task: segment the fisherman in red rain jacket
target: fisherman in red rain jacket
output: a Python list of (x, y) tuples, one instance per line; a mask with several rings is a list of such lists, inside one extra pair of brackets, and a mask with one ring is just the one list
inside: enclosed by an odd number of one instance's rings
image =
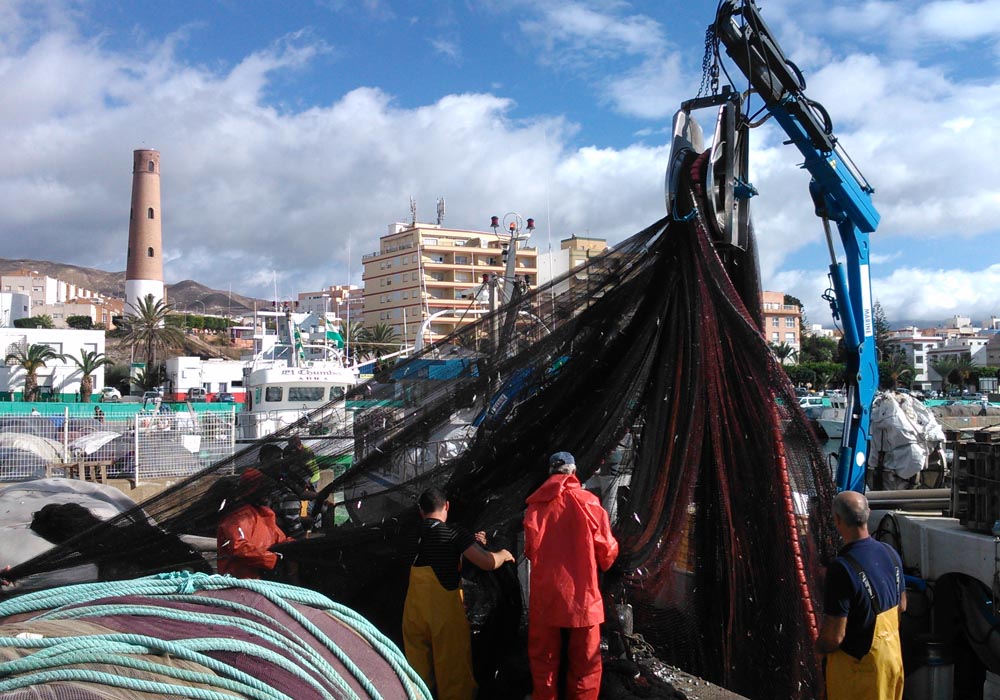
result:
[(281, 557), (280, 553), (273, 552), (269, 549), (279, 543), (294, 541), (277, 526), (275, 512), (266, 503), (269, 491), (264, 474), (256, 469), (247, 469), (240, 477), (240, 492), (244, 500), (244, 504), (226, 515), (219, 523), (217, 529), (218, 573), (246, 579), (259, 579), (267, 572), (274, 570)]
[(530, 581), (528, 651), (533, 683), (532, 700), (555, 700), (558, 695), (557, 683), (563, 637), (567, 640), (566, 699), (597, 700), (601, 684), (600, 625), (604, 620), (603, 602), (598, 583), (598, 569), (606, 571), (618, 555), (618, 544), (611, 531), (608, 515), (596, 496), (584, 490), (576, 476), (575, 459), (567, 452), (557, 452), (550, 457), (548, 478), (541, 487), (528, 497), (524, 523), (526, 557), (531, 563)]

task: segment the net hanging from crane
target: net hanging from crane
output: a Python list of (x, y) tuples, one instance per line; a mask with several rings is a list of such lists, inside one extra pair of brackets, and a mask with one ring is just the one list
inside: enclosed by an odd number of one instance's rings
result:
[[(813, 649), (822, 565), (835, 553), (829, 511), (833, 480), (785, 375), (763, 336), (755, 252), (717, 251), (697, 204), (702, 190), (694, 180), (674, 209), (688, 216), (666, 218), (536, 290), (516, 286), (510, 307), (461, 325), (460, 330), (415, 356), (384, 368), (348, 394), (346, 430), (343, 404), (332, 404), (268, 439), (279, 444), (298, 434), (311, 451), (260, 465), (257, 444), (158, 494), (140, 507), (73, 537), (9, 573), (19, 579), (92, 561), (117, 577), (205, 564), (199, 553), (165, 546), (156, 532), (213, 536), (219, 517), (241, 501), (235, 476), (252, 465), (274, 479), (290, 472), (303, 481), (319, 469), (334, 475), (324, 493), (334, 504), (324, 515), (324, 527), (309, 537), (281, 547), (286, 560), (297, 563), (297, 581), (367, 615), (392, 637), (398, 638), (419, 495), (428, 486), (443, 486), (452, 498), (451, 520), (488, 533), (491, 545), (517, 552), (525, 498), (546, 478), (546, 456), (561, 449), (575, 454), (581, 480), (600, 490), (621, 544), (621, 556), (603, 581), (612, 619), (616, 602), (634, 607), (635, 627), (665, 661), (752, 698), (817, 697), (821, 676)], [(484, 696), (523, 684), (523, 599), (514, 570), (472, 577), (468, 589), (473, 605), (477, 669)]]

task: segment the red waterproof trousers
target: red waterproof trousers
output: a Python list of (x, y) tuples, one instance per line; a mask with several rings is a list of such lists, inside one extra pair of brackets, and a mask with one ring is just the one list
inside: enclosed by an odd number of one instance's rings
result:
[(597, 700), (601, 684), (602, 672), (600, 649), (600, 628), (597, 624), (587, 627), (564, 628), (529, 624), (529, 659), (533, 685), (532, 700), (555, 700), (558, 696), (558, 678), (563, 632), (569, 636), (566, 651), (566, 697), (575, 700)]

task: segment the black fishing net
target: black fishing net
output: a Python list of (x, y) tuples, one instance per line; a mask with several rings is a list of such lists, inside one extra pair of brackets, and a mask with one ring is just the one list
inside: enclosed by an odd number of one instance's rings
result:
[[(311, 515), (322, 516), (322, 528), (283, 548), (283, 575), (355, 608), (398, 640), (419, 494), (431, 485), (444, 487), (452, 499), (450, 519), (489, 533), (489, 546), (519, 552), (524, 499), (546, 478), (546, 456), (561, 449), (575, 454), (581, 480), (599, 492), (613, 519), (622, 554), (604, 579), (612, 655), (623, 646), (619, 618), (634, 616), (634, 628), (663, 660), (752, 698), (809, 698), (819, 696), (820, 670), (812, 646), (817, 623), (821, 566), (834, 552), (829, 510), (833, 479), (782, 369), (761, 333), (760, 296), (755, 251), (717, 250), (699, 208), (702, 159), (692, 164), (693, 183), (674, 209), (688, 216), (665, 219), (535, 291), (516, 287), (507, 307), (474, 321), (413, 357), (379, 369), (374, 378), (350, 391), (345, 407), (330, 405), (268, 439), (283, 445), (291, 435), (299, 435), (307, 449), (259, 464), (257, 444), (160, 493), (135, 510), (79, 535), (9, 572), (14, 579), (94, 560), (120, 575), (179, 568), (178, 551), (155, 567), (149, 554), (164, 548), (150, 527), (169, 534), (214, 536), (219, 518), (242, 500), (236, 475), (254, 465), (276, 484), (308, 481), (318, 469), (329, 476)], [(470, 573), (466, 586), (472, 606), (477, 675), (486, 697), (525, 684), (523, 595), (516, 568), (508, 566), (494, 574)]]

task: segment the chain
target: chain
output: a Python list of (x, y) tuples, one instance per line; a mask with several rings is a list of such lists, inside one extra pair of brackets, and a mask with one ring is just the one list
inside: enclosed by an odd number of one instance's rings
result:
[(705, 50), (702, 62), (702, 78), (699, 90), (696, 97), (701, 97), (708, 89), (712, 95), (717, 94), (719, 85), (719, 66), (716, 57), (716, 39), (713, 25), (707, 28), (705, 36)]

